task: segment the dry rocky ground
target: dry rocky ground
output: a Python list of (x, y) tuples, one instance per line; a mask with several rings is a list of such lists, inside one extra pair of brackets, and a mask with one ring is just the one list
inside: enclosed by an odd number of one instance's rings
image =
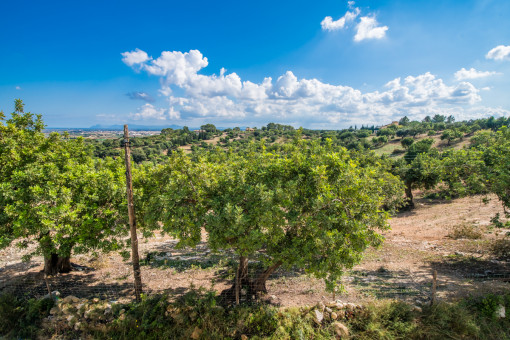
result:
[[(510, 287), (510, 261), (496, 257), (490, 252), (491, 245), (509, 231), (491, 227), (491, 219), (497, 212), (502, 213), (501, 205), (494, 197), (488, 204), (482, 203), (482, 197), (470, 197), (447, 201), (419, 199), (415, 210), (398, 214), (390, 222), (392, 229), (385, 233), (386, 240), (381, 248), (368, 250), (362, 263), (346, 273), (342, 282), (346, 290), (333, 298), (358, 303), (381, 297), (426, 301), (429, 297), (433, 271), (437, 269), (437, 299), (451, 299), (467, 295), (506, 290)], [(142, 278), (146, 292), (153, 293), (165, 292), (174, 295), (182, 294), (192, 286), (210, 288), (219, 292), (229, 286), (234, 273), (233, 267), (235, 258), (230, 253), (212, 254), (203, 243), (193, 249), (176, 250), (176, 241), (167, 236), (158, 235), (153, 238), (140, 240), (140, 253), (144, 263), (142, 267)], [(93, 297), (121, 301), (133, 298), (131, 265), (116, 254), (102, 255), (78, 255), (72, 259), (76, 269), (70, 273), (48, 278), (47, 282), (51, 290), (58, 290), (62, 296)], [(22, 262), (21, 257), (24, 252), (12, 247), (0, 251), (0, 291), (12, 291), (19, 295), (38, 296), (46, 294), (48, 289), (42, 272), (42, 258), (35, 258), (28, 262)], [(312, 305), (320, 301), (330, 301), (334, 296), (325, 292), (323, 283), (300, 272), (288, 272), (280, 271), (270, 278), (268, 285), (270, 300), (282, 306)]]

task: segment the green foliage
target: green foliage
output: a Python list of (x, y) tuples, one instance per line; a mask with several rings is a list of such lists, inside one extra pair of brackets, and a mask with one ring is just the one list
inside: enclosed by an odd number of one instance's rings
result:
[(406, 137), (401, 140), (401, 145), (406, 149), (407, 149), (414, 143), (414, 139), (410, 137)]
[(383, 339), (410, 338), (416, 331), (418, 327), (414, 314), (411, 309), (411, 306), (404, 302), (393, 301), (395, 302), (385, 303), (373, 304), (363, 313), (350, 321), (350, 325), (357, 338), (366, 339)]
[(193, 158), (177, 152), (165, 163), (137, 176), (143, 189), (142, 202), (143, 220), (146, 228), (157, 229), (159, 220), (163, 225), (163, 230), (177, 237), (182, 245), (194, 246), (199, 242), (202, 228), (208, 232), (208, 243), (213, 250), (232, 249), (240, 256), (257, 257), (268, 265), (276, 263), (303, 268), (320, 278), (325, 278), (332, 289), (344, 268), (349, 268), (360, 261), (363, 251), (369, 246), (379, 244), (383, 238), (376, 232), (387, 228), (386, 219), (399, 203), (402, 191), (400, 182), (375, 160), (371, 164), (359, 165), (344, 148), (335, 153), (331, 145), (322, 146), (318, 143), (299, 140), (292, 144), (288, 144), (278, 153), (265, 152), (263, 146), (252, 144), (245, 154), (214, 150)]
[(41, 320), (49, 315), (49, 311), (53, 306), (53, 299), (42, 299), (38, 300), (32, 299), (27, 301), (23, 301), (11, 295), (3, 294), (0, 297), (0, 336), (4, 336), (7, 338), (35, 338), (40, 331), (40, 326)]
[[(126, 217), (124, 173), (121, 160), (98, 160), (92, 158), (90, 150), (81, 139), (67, 139), (66, 135), (52, 134), (46, 138), (42, 132), (43, 124), (40, 117), (34, 118), (33, 114), (16, 111), (4, 126), (0, 120), (0, 247), (6, 247), (16, 240), (19, 247), (26, 248), (31, 243), (37, 243), (38, 247), (28, 255), (41, 254), (48, 258), (53, 254), (68, 258), (73, 249), (78, 252), (85, 252), (91, 249), (118, 250), (122, 244), (114, 237), (125, 234), (125, 226)], [(22, 106), (21, 102), (15, 104), (18, 111)]]
[(441, 136), (441, 140), (447, 140), (447, 145), (451, 145), (450, 144), (453, 140), (462, 138), (463, 137), (463, 133), (458, 129), (446, 129)]

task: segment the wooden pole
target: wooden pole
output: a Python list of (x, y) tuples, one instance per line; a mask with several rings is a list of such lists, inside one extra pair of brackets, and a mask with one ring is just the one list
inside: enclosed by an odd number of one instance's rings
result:
[(124, 125), (124, 139), (125, 155), (126, 177), (128, 207), (128, 209), (131, 239), (131, 244), (132, 252), (131, 250), (134, 278), (135, 297), (137, 302), (141, 302), (142, 287), (141, 274), (139, 261), (138, 244), (136, 229), (136, 221), (133, 200), (133, 195), (131, 171), (131, 165), (129, 141), (128, 125)]
[(437, 281), (437, 272), (435, 269), (433, 272), (432, 293), (431, 291), (431, 306), (435, 304), (436, 297)]

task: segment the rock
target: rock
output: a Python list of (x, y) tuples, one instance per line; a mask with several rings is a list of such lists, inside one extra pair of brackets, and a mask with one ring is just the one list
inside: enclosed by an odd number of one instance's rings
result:
[(337, 302), (336, 304), (336, 308), (339, 309), (343, 309), (345, 306), (345, 304), (341, 302)]
[(336, 320), (338, 318), (338, 314), (336, 312), (332, 312), (331, 314), (331, 318), (332, 320)]
[(92, 301), (94, 303), (99, 303), (100, 301), (100, 299), (98, 298), (93, 298)]
[(357, 307), (355, 304), (351, 303), (347, 303), (346, 306), (347, 310), (352, 311)]
[(244, 334), (241, 335), (241, 340), (248, 340), (248, 336), (247, 336)]
[(506, 317), (506, 313), (505, 306), (504, 306), (500, 304), (500, 306), (499, 304), (496, 310), (496, 316), (500, 318), (504, 318)]
[(334, 328), (336, 335), (340, 337), (341, 338), (347, 338), (349, 335), (349, 331), (347, 327), (343, 324), (337, 321), (332, 324)]
[(67, 320), (69, 324), (73, 324), (76, 320), (76, 317), (73, 315), (69, 315), (71, 316), (68, 316), (66, 320)]
[(325, 306), (323, 302), (318, 302), (317, 305), (317, 309), (321, 312), (323, 312), (325, 310)]
[(422, 308), (418, 306), (414, 306), (413, 309), (413, 311), (420, 313), (422, 313)]
[(58, 291), (55, 291), (51, 292), (51, 297), (50, 294), (47, 294), (43, 296), (43, 299), (47, 299), (52, 298), (54, 300), (58, 300), (59, 296), (60, 296), (60, 292)]
[(328, 307), (325, 307), (325, 311), (329, 312), (327, 313), (332, 313), (332, 309)]
[(197, 326), (196, 326), (192, 334), (191, 333), (191, 338), (195, 340), (198, 340), (200, 337), (202, 333), (202, 330)]
[(80, 299), (72, 295), (69, 295), (62, 299), (62, 302), (65, 303), (79, 303), (80, 301)]
[(318, 324), (320, 325), (322, 322), (324, 318), (324, 316), (322, 312), (316, 309), (314, 311), (314, 321)]
[(337, 316), (337, 319), (345, 318), (346, 314), (347, 313), (343, 310), (338, 311), (336, 312)]
[(325, 305), (327, 306), (325, 307), (334, 308), (335, 308), (337, 304), (337, 301), (331, 301)]

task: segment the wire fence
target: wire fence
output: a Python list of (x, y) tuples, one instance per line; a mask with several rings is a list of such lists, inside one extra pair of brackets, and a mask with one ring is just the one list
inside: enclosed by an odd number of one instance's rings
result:
[[(11, 294), (21, 299), (41, 298), (50, 294), (57, 294), (63, 297), (71, 295), (80, 298), (125, 302), (132, 301), (135, 296), (132, 263), (115, 253), (99, 255), (86, 254), (72, 257), (72, 272), (50, 276), (44, 275), (42, 258), (35, 258), (28, 262), (22, 262), (23, 253), (17, 254), (11, 251), (10, 256), (0, 253), (0, 294)], [(202, 287), (213, 290), (218, 294), (233, 287), (240, 258), (231, 251), (212, 252), (205, 241), (194, 248), (178, 249), (176, 240), (158, 236), (141, 243), (140, 259), (144, 294), (148, 295), (162, 293), (174, 297), (181, 296), (193, 288)], [(346, 272), (339, 283), (346, 287), (349, 295), (336, 294), (336, 298), (349, 299), (353, 296), (359, 297), (387, 298), (413, 301), (418, 300), (425, 301), (430, 298), (432, 285), (432, 269), (422, 269), (418, 271), (410, 265), (396, 271), (382, 262), (377, 270), (357, 269)], [(320, 300), (334, 299), (335, 295), (326, 292), (323, 281), (311, 277), (302, 269), (280, 267), (269, 276), (266, 285), (269, 299), (273, 304), (292, 305), (313, 304)], [(474, 263), (467, 260), (458, 261), (453, 258), (430, 263), (431, 267), (436, 267), (440, 272), (440, 290), (457, 281), (467, 280), (476, 284), (482, 282), (510, 282), (510, 263), (503, 261), (485, 261)], [(268, 265), (259, 259), (250, 259), (248, 263), (248, 278), (257, 279)], [(251, 298), (245, 289), (240, 292), (242, 301)]]

